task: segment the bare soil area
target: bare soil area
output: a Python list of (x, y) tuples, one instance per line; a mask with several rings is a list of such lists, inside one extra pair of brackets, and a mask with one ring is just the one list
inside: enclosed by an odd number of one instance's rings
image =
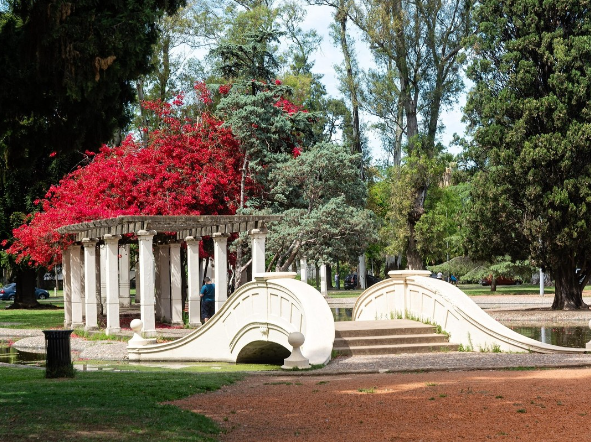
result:
[(212, 393), (196, 395), (173, 403), (179, 407), (209, 416), (218, 422), (225, 431), (219, 438), (223, 441), (257, 442), (296, 441), (451, 441), (459, 440), (474, 441), (497, 440), (544, 441), (591, 440), (591, 369), (557, 369), (524, 371), (465, 371), (421, 373), (395, 373), (333, 376), (253, 375), (236, 384)]

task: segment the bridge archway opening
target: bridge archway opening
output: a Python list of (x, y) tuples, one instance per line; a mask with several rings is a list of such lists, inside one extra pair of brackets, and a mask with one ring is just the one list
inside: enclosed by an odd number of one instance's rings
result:
[(266, 341), (254, 341), (251, 342), (241, 349), (236, 359), (236, 363), (258, 363), (265, 364), (282, 365), (285, 359), (289, 357), (292, 352), (281, 345), (274, 342)]

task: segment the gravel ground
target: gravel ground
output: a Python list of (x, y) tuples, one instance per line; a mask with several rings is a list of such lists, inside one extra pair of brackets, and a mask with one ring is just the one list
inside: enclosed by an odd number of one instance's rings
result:
[[(127, 343), (116, 341), (89, 341), (79, 338), (71, 338), (70, 343), (74, 360), (94, 360), (123, 361), (128, 359), (127, 354)], [(45, 353), (45, 340), (44, 336), (33, 336), (20, 339), (12, 345), (18, 350), (36, 353)], [(0, 329), (0, 337), (6, 329)]]

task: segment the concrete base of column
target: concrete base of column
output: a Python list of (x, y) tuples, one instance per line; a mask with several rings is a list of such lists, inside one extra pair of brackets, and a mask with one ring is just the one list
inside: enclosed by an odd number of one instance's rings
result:
[(189, 326), (197, 328), (201, 326), (200, 317), (200, 299), (198, 298), (196, 299), (189, 299), (188, 303), (189, 305)]
[(122, 328), (115, 327), (111, 327), (113, 328), (107, 328), (105, 331), (106, 334), (108, 335), (112, 335), (120, 333), (121, 329)]
[(145, 338), (153, 338), (157, 337), (157, 333), (156, 330), (151, 331), (147, 330), (145, 331), (142, 332), (142, 333)]

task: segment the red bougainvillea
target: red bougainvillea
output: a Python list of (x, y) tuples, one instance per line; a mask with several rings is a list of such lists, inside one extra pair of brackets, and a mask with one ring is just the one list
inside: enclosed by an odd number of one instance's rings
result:
[[(14, 241), (7, 252), (17, 255), (18, 260), (28, 259), (34, 264), (49, 266), (61, 261), (61, 252), (68, 243), (68, 239), (58, 234), (56, 229), (69, 224), (122, 215), (170, 215), (235, 214), (240, 190), (240, 149), (229, 129), (221, 127), (223, 123), (206, 113), (193, 122), (175, 115), (183, 104), (182, 96), (171, 103), (144, 103), (145, 107), (157, 113), (161, 123), (160, 129), (151, 132), (148, 146), (144, 147), (130, 135), (120, 146), (111, 148), (104, 146), (85, 167), (81, 167), (64, 177), (58, 185), (52, 186), (43, 200), (38, 202), (43, 210), (31, 216), (25, 224), (14, 230)], [(196, 85), (197, 92), (206, 104), (211, 101), (211, 95), (203, 86)]]

